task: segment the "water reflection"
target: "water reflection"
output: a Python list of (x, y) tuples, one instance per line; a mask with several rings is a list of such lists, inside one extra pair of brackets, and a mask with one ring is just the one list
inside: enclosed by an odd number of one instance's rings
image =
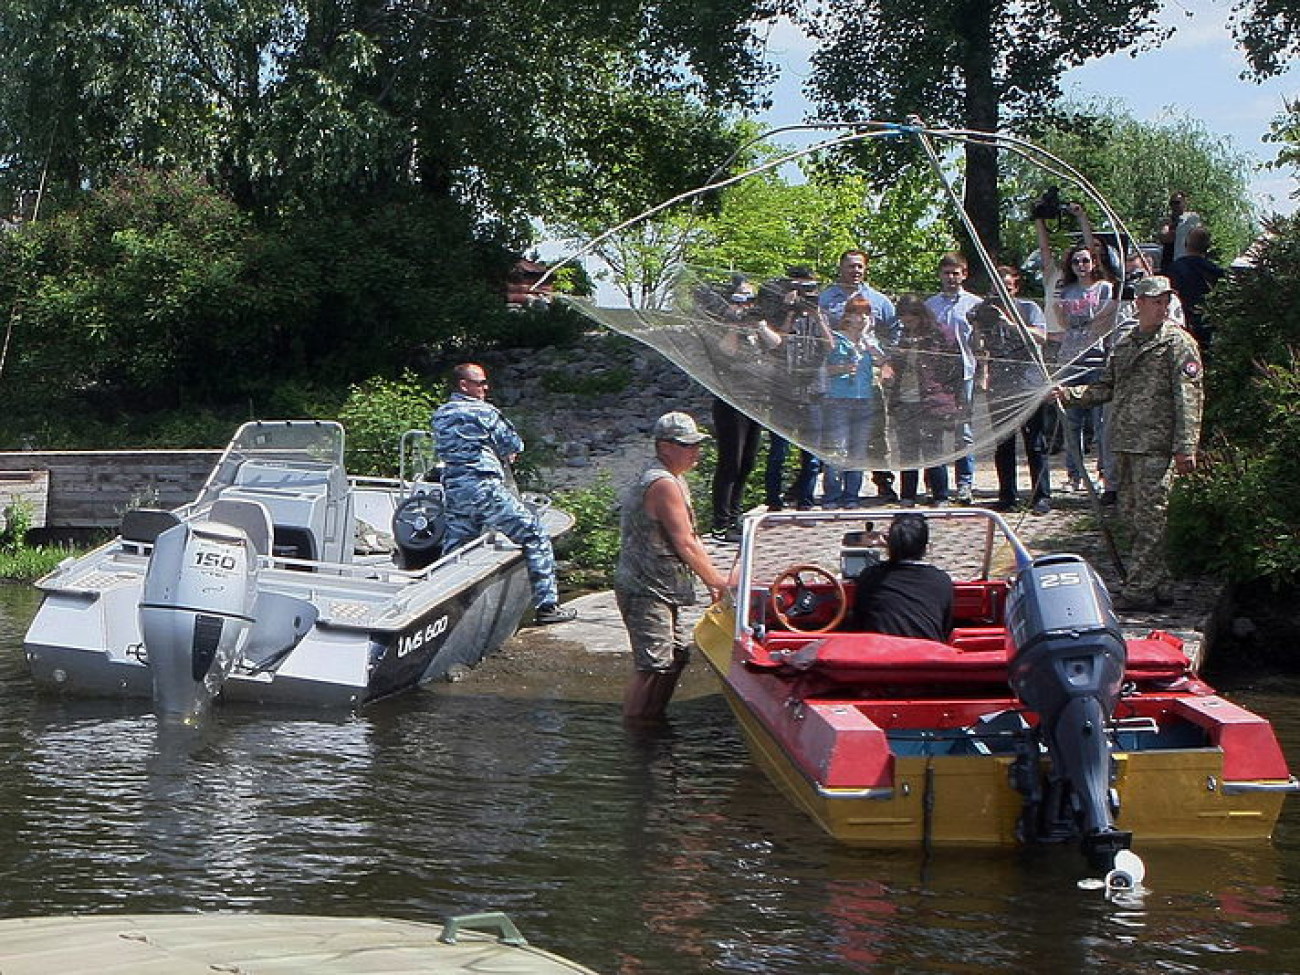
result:
[[(1274, 847), (1143, 848), (1149, 893), (1120, 902), (1077, 887), (1082, 859), (1071, 850), (917, 852), (853, 850), (831, 843), (783, 799), (748, 761), (730, 715), (718, 696), (682, 702), (669, 726), (634, 735), (623, 728), (618, 705), (431, 692), (400, 699), (352, 718), (222, 707), (199, 730), (159, 726), (147, 705), (34, 699), (17, 642), (31, 601), (14, 605), (0, 589), (0, 909), (9, 916), (75, 911), (248, 910), (436, 919), (450, 913), (492, 908), (509, 911), (530, 939), (608, 973), (781, 973), (1081, 971), (1135, 972), (1300, 971), (1295, 925), (1300, 894), (1300, 806), (1289, 802)], [(1287, 751), (1300, 756), (1300, 710), (1289, 689), (1243, 698), (1275, 718)]]

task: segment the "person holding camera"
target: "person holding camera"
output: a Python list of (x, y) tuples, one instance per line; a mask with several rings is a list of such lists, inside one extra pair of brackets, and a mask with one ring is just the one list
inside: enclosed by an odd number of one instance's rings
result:
[[(877, 340), (886, 349), (892, 346), (897, 339), (901, 329), (893, 301), (866, 282), (871, 258), (865, 248), (846, 249), (840, 256), (836, 281), (822, 292), (818, 303), (832, 328), (837, 327), (849, 298), (860, 297), (869, 302), (873, 312), (873, 324)], [(870, 450), (871, 455), (884, 459), (889, 456), (887, 413), (880, 409), (874, 417)], [(880, 503), (896, 502), (900, 499), (894, 488), (894, 474), (887, 469), (872, 470), (872, 481), (877, 490), (876, 501)]]
[[(999, 294), (992, 294), (970, 313), (977, 347), (983, 364), (984, 387), (992, 402), (991, 411), (1003, 415), (1020, 412), (1030, 399), (1037, 401), (1044, 378), (1042, 351), (1046, 341), (1046, 323), (1043, 311), (1034, 301), (1018, 297), (1022, 277), (1017, 269), (1006, 265), (996, 268), (1007, 293), (1015, 303), (1018, 316), (1012, 317)], [(1031, 483), (1031, 510), (1036, 514), (1047, 514), (1052, 508), (1045, 417), (1052, 408), (1040, 403), (1020, 427)], [(1018, 504), (1016, 431), (998, 441), (994, 457), (999, 495), (996, 507), (1004, 512), (1014, 510)]]
[(933, 506), (947, 505), (949, 501), (949, 484), (947, 466), (932, 462), (945, 453), (946, 441), (960, 413), (959, 390), (962, 384), (962, 363), (955, 344), (943, 331), (926, 301), (920, 295), (908, 294), (900, 297), (896, 310), (903, 330), (891, 352), (891, 376), (888, 383), (889, 418), (893, 428), (902, 467), (900, 488), (902, 506), (909, 507), (916, 505), (920, 468), (924, 467), (924, 476)]
[[(717, 348), (723, 354), (716, 371), (724, 377), (728, 389), (735, 389), (743, 401), (763, 399), (769, 379), (767, 353), (779, 346), (781, 339), (761, 316), (754, 287), (744, 275), (736, 274), (724, 290), (724, 304), (715, 313), (723, 329)], [(717, 456), (711, 488), (713, 537), (720, 541), (737, 542), (746, 484), (756, 465), (763, 427), (760, 422), (716, 395), (712, 404), (712, 417)], [(711, 289), (708, 297), (716, 304), (719, 295)]]
[(972, 329), (968, 315), (982, 300), (962, 287), (969, 274), (968, 264), (964, 256), (956, 252), (944, 254), (937, 269), (942, 291), (925, 300), (948, 340), (958, 348), (962, 369), (961, 384), (959, 388), (959, 410), (956, 420), (957, 447), (966, 451), (954, 464), (958, 503), (969, 504), (973, 501), (974, 470), (972, 410), (976, 380), (977, 362), (972, 339)]
[[(1047, 315), (1049, 348), (1054, 344), (1058, 381), (1067, 386), (1088, 384), (1098, 376), (1108, 357), (1108, 339), (1115, 326), (1116, 315), (1115, 288), (1107, 273), (1105, 259), (1092, 234), (1086, 213), (1080, 204), (1071, 202), (1063, 207), (1079, 221), (1085, 240), (1066, 249), (1060, 269), (1055, 263), (1045, 219), (1037, 208), (1035, 214), (1048, 306)], [(1073, 407), (1066, 410), (1067, 464), (1068, 488), (1075, 491), (1082, 490), (1088, 477), (1083, 459), (1087, 444), (1095, 442), (1099, 449), (1104, 437), (1103, 413), (1100, 407)], [(1099, 463), (1099, 472), (1104, 479), (1106, 473)]]
[[(772, 330), (777, 339), (777, 350), (784, 358), (784, 383), (773, 383), (774, 412), (794, 422), (802, 443), (816, 442), (822, 433), (823, 366), (833, 341), (830, 329), (819, 305), (819, 283), (812, 269), (803, 264), (788, 267), (786, 278), (763, 290), (780, 295), (771, 316)], [(790, 442), (772, 430), (770, 434), (765, 489), (768, 510), (781, 510), (784, 506), (783, 475)], [(821, 470), (821, 461), (807, 449), (800, 449), (800, 469), (791, 491), (799, 511), (814, 507), (816, 482)], [(788, 408), (782, 412), (778, 395), (782, 397)]]

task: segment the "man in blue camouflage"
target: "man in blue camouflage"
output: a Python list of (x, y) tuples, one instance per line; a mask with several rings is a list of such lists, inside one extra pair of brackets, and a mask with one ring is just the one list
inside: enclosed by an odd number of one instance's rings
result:
[(449, 552), (492, 528), (522, 547), (532, 585), (536, 609), (533, 622), (540, 624), (567, 622), (577, 617), (575, 609), (559, 606), (555, 561), (551, 541), (536, 515), (506, 486), (506, 470), (525, 445), (512, 424), (486, 399), (489, 383), (482, 366), (467, 362), (453, 368), (453, 397), (434, 411), (432, 421), (438, 457), (442, 461), (447, 523), (444, 550)]

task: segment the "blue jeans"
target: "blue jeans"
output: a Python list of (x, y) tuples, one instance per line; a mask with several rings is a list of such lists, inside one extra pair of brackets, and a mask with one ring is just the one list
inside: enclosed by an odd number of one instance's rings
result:
[[(827, 398), (823, 404), (824, 440), (830, 450), (852, 456), (867, 456), (871, 443), (875, 406), (874, 399)], [(863, 469), (845, 470), (826, 464), (825, 469), (823, 503), (825, 507), (856, 507), (859, 503), (859, 497), (864, 475)]]
[[(765, 474), (765, 492), (767, 505), (771, 508), (781, 507), (783, 503), (783, 469), (791, 445), (789, 441), (773, 432), (769, 432), (769, 450)], [(800, 468), (794, 486), (796, 504), (810, 508), (814, 503), (814, 487), (821, 468), (821, 463), (812, 453), (800, 449)]]
[(967, 448), (968, 452), (954, 462), (954, 472), (957, 486), (972, 486), (975, 469), (975, 458), (971, 449), (974, 443), (972, 420), (972, 415), (974, 388), (974, 378), (963, 380), (959, 393), (960, 422), (956, 426), (956, 449)]

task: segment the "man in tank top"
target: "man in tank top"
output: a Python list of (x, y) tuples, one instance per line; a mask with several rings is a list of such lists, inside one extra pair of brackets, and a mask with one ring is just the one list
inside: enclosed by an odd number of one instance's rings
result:
[(712, 563), (696, 531), (690, 492), (683, 475), (699, 461), (700, 446), (707, 436), (699, 431), (693, 418), (679, 411), (661, 415), (654, 428), (655, 454), (628, 489), (622, 501), (620, 554), (614, 581), (615, 597), (629, 635), (636, 670), (625, 691), (623, 711), (629, 721), (661, 718), (689, 657), (689, 640), (680, 623), (680, 608), (695, 603), (694, 576), (698, 576), (715, 599), (726, 589), (727, 580)]

